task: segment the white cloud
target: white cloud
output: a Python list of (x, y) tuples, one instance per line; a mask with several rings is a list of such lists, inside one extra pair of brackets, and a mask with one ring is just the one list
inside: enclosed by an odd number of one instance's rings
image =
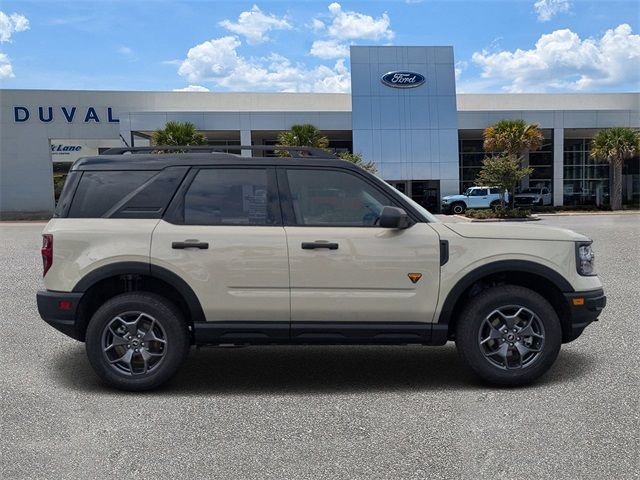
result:
[(129, 47), (125, 46), (121, 46), (123, 47), (118, 48), (118, 53), (119, 53), (126, 56), (133, 56), (134, 54), (134, 50)]
[(12, 66), (9, 57), (5, 54), (0, 51), (0, 79), (12, 78), (15, 76), (13, 72)]
[(468, 62), (466, 61), (459, 61), (455, 63), (455, 65), (454, 72), (456, 81), (458, 81), (464, 70), (468, 69)]
[(633, 34), (629, 24), (622, 24), (614, 29), (607, 30), (600, 39), (588, 38), (583, 40), (575, 33), (568, 29), (557, 30), (549, 34), (542, 35), (536, 43), (534, 48), (529, 50), (501, 51), (493, 53), (489, 51), (475, 52), (472, 57), (473, 62), (481, 68), (481, 77), (493, 85), (514, 93), (535, 91), (562, 90), (578, 91), (593, 90), (600, 88), (630, 86), (634, 89), (640, 88), (640, 35)]
[(249, 58), (241, 56), (237, 50), (242, 43), (237, 37), (227, 36), (206, 41), (190, 49), (179, 67), (178, 73), (190, 82), (210, 82), (219, 87), (234, 91), (263, 91), (308, 92), (348, 92), (350, 87), (350, 75), (342, 59), (337, 61), (333, 67), (322, 65), (311, 68), (299, 63), (293, 64), (289, 59), (277, 54), (259, 58)]
[(537, 0), (534, 4), (534, 9), (537, 15), (539, 21), (543, 22), (548, 21), (556, 15), (560, 13), (570, 12), (571, 4), (569, 0)]
[(351, 11), (343, 11), (339, 3), (335, 2), (330, 4), (328, 8), (333, 18), (331, 23), (328, 27), (328, 33), (332, 38), (342, 40), (353, 40), (357, 39), (376, 40), (390, 40), (394, 37), (394, 33), (390, 28), (390, 19), (386, 12), (376, 19), (371, 16), (362, 13)]
[(0, 12), (0, 43), (10, 42), (13, 34), (17, 32), (21, 32), (29, 29), (29, 21), (25, 16), (17, 13), (13, 13), (8, 15), (1, 11)]
[(377, 18), (362, 13), (351, 11), (344, 11), (339, 3), (335, 2), (329, 5), (330, 21), (326, 26), (321, 20), (313, 19), (312, 29), (317, 32), (326, 30), (327, 39), (314, 41), (310, 50), (309, 54), (323, 59), (344, 58), (349, 57), (349, 45), (344, 41), (351, 41), (360, 39), (369, 40), (390, 40), (394, 37), (394, 33), (390, 28), (390, 19), (386, 12)]
[(349, 46), (344, 44), (339, 43), (335, 40), (315, 40), (313, 43), (309, 53), (314, 56), (324, 59), (344, 58), (349, 56)]
[(174, 92), (209, 92), (210, 90), (206, 87), (199, 85), (188, 85), (187, 87), (181, 88), (173, 89)]
[(325, 28), (325, 24), (320, 20), (313, 18), (310, 26), (313, 31), (320, 31), (324, 29)]
[[(29, 29), (29, 21), (25, 16), (17, 13), (13, 13), (9, 15), (6, 14), (2, 11), (0, 11), (0, 43), (5, 43), (10, 42), (14, 33), (21, 32)], [(8, 55), (0, 51), (0, 79), (6, 79), (15, 77), (10, 59)]]
[(269, 13), (263, 13), (257, 5), (253, 5), (250, 11), (245, 11), (240, 14), (236, 24), (227, 19), (219, 22), (219, 25), (234, 33), (244, 36), (248, 44), (252, 45), (262, 43), (269, 40), (265, 33), (274, 30), (288, 30), (292, 28), (285, 16), (281, 18)]

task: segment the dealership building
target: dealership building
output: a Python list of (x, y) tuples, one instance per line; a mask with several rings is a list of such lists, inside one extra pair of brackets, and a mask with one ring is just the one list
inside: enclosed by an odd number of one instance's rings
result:
[[(485, 155), (482, 145), (482, 130), (501, 119), (520, 119), (539, 124), (545, 139), (542, 149), (530, 153), (524, 162), (535, 169), (523, 186), (546, 187), (552, 190), (554, 205), (607, 203), (610, 183), (608, 165), (589, 158), (590, 140), (601, 129), (617, 126), (640, 128), (640, 93), (569, 94), (456, 94), (453, 47), (443, 46), (372, 47), (356, 46), (351, 47), (351, 94), (88, 91), (26, 90), (0, 90), (0, 214), (4, 217), (51, 214), (54, 207), (54, 174), (62, 175), (77, 157), (97, 154), (113, 146), (148, 146), (151, 134), (169, 121), (191, 121), (213, 146), (275, 145), (278, 133), (303, 122), (315, 125), (329, 138), (332, 149), (356, 152), (377, 164), (378, 175), (425, 206), (436, 210), (441, 196), (459, 193), (473, 184)], [(640, 194), (639, 158), (624, 162), (623, 203), (637, 205)]]

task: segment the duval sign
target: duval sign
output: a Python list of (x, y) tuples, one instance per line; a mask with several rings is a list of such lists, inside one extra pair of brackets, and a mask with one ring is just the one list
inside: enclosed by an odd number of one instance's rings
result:
[(76, 121), (82, 121), (85, 123), (118, 123), (119, 119), (114, 117), (113, 111), (113, 107), (99, 108), (91, 106), (87, 107), (67, 106), (40, 106), (36, 107), (18, 106), (14, 106), (14, 121), (17, 123), (24, 123), (33, 120), (37, 120), (43, 123), (48, 123), (53, 122), (55, 118), (61, 119), (67, 123), (72, 123)]
[(382, 83), (390, 87), (397, 88), (415, 88), (425, 83), (425, 77), (419, 73), (407, 71), (394, 71), (384, 74), (381, 78)]

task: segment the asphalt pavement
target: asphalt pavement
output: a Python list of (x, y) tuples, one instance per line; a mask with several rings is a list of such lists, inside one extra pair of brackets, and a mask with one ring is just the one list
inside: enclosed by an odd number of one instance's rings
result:
[(463, 367), (452, 344), (444, 347), (261, 347), (193, 350), (181, 372), (161, 390), (140, 394), (118, 392), (101, 385), (85, 358), (84, 345), (59, 333), (39, 319), (34, 296), (41, 283), (40, 232), (44, 224), (0, 224), (0, 390), (1, 394), (0, 477), (4, 479), (35, 478), (224, 478), (261, 479), (352, 478), (577, 479), (638, 479), (639, 455), (640, 215), (548, 216), (536, 224), (570, 228), (593, 238), (598, 270), (608, 296), (608, 305), (599, 322), (591, 325), (577, 341), (564, 345), (555, 366), (535, 385), (517, 389), (492, 388), (477, 382)]

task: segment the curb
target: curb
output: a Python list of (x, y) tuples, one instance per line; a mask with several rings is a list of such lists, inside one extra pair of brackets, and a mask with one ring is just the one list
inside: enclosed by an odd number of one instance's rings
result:
[(640, 211), (596, 211), (592, 212), (565, 212), (543, 213), (538, 213), (535, 215), (542, 216), (547, 216), (551, 217), (556, 216), (574, 216), (597, 215), (629, 215), (631, 216), (636, 215), (640, 215)]
[(485, 219), (470, 219), (470, 222), (475, 223), (501, 222), (523, 222), (538, 221), (542, 219), (535, 217), (530, 217), (528, 218), (507, 218)]

